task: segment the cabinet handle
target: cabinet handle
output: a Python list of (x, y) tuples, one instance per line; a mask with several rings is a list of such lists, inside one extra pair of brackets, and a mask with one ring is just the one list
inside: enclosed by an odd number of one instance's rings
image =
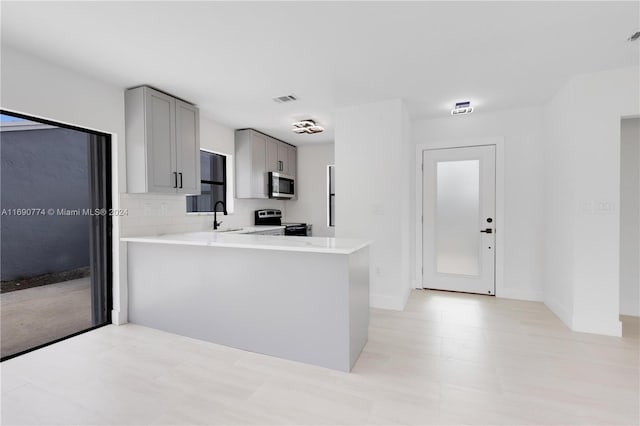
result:
[(180, 177), (180, 181), (179, 188), (183, 188), (183, 178), (182, 174), (183, 175), (181, 171), (179, 174)]
[(174, 188), (177, 188), (178, 184), (178, 181), (177, 172), (173, 172), (174, 176)]

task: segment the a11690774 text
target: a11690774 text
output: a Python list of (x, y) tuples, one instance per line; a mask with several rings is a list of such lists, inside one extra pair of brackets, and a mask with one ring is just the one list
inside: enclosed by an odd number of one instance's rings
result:
[(128, 209), (98, 209), (86, 208), (82, 209), (46, 208), (11, 208), (7, 209), (1, 209), (1, 216), (124, 216), (128, 215)]

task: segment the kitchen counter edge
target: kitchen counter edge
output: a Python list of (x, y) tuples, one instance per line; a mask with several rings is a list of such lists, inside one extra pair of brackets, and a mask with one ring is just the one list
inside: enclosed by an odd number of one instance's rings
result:
[(254, 235), (248, 234), (235, 234), (217, 233), (204, 231), (200, 232), (151, 236), (121, 237), (120, 241), (124, 242), (180, 245), (214, 247), (240, 248), (267, 250), (324, 253), (333, 254), (351, 254), (370, 245), (372, 241), (355, 239), (319, 237), (285, 236)]

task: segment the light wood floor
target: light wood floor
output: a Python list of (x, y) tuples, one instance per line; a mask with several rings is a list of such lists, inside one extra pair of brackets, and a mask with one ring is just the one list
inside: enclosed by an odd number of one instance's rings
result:
[(486, 297), (415, 290), (404, 312), (372, 310), (369, 341), (351, 375), (194, 340), (134, 325), (104, 327), (23, 356), (2, 363), (2, 424), (146, 424), (150, 425), (179, 424), (479, 424), (495, 425), (554, 424), (614, 424), (639, 425), (639, 319), (625, 317), (623, 339), (570, 332), (543, 304)]

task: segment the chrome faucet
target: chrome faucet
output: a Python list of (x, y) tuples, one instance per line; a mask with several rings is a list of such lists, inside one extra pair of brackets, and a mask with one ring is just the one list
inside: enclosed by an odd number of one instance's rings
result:
[(218, 226), (222, 224), (222, 221), (218, 222), (217, 219), (217, 207), (221, 202), (223, 209), (223, 215), (227, 215), (226, 205), (221, 199), (214, 204), (214, 209), (213, 207), (214, 213), (213, 230), (217, 230)]

